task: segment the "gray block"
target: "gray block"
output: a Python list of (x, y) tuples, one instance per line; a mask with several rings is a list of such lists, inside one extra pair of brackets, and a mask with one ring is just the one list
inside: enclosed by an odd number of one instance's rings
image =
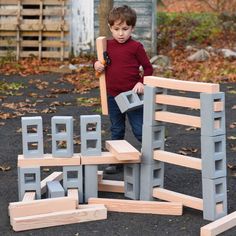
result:
[(227, 173), (226, 166), (226, 139), (225, 135), (218, 135), (220, 136), (209, 137), (205, 136), (201, 136), (201, 141), (202, 171), (202, 176), (203, 178), (214, 179), (222, 177), (225, 177)]
[(81, 138), (81, 154), (85, 156), (95, 156), (93, 155), (100, 156), (101, 154), (101, 116), (99, 115), (84, 115), (80, 116), (80, 124), (81, 134), (80, 132)]
[(204, 178), (202, 180), (203, 200), (203, 219), (213, 221), (227, 215), (227, 194), (226, 177), (222, 177), (224, 178), (218, 178), (213, 180)]
[(141, 164), (141, 170), (140, 168), (141, 173), (140, 178), (140, 200), (153, 200), (152, 194), (153, 192), (153, 188), (156, 187), (163, 187), (164, 181), (164, 163), (162, 162), (156, 161), (156, 163), (151, 165), (147, 164)]
[(23, 117), (21, 118), (22, 130), (22, 138), (23, 150), (23, 154), (25, 158), (36, 158), (43, 157), (44, 152), (43, 149), (43, 132), (42, 121), (42, 117), (38, 116), (34, 116), (36, 117)]
[(140, 164), (125, 164), (124, 167), (124, 178), (125, 190), (125, 194), (124, 192), (125, 197), (135, 200), (139, 200), (140, 196)]
[(82, 203), (83, 203), (84, 200), (83, 195), (83, 166), (64, 166), (63, 169), (63, 186), (66, 191), (71, 188), (77, 188), (79, 193), (79, 202)]
[(51, 118), (52, 134), (52, 155), (55, 157), (72, 157), (74, 152), (73, 149), (73, 117), (71, 116), (55, 116)]
[(84, 198), (85, 202), (88, 202), (88, 199), (91, 197), (98, 197), (98, 180), (97, 173), (98, 169), (97, 165), (88, 165), (84, 166)]
[(166, 105), (157, 104), (156, 101), (156, 94), (166, 94), (168, 90), (160, 88), (152, 87), (145, 85), (144, 90), (144, 125), (154, 126), (156, 125), (160, 125), (163, 123), (156, 121), (155, 120), (155, 112), (158, 111), (166, 110)]
[(63, 197), (65, 196), (65, 192), (63, 187), (62, 186), (59, 181), (49, 181), (48, 183), (47, 181), (47, 186), (48, 194), (47, 192), (48, 198), (54, 198)]
[(201, 104), (201, 113), (200, 111), (201, 119), (201, 135), (204, 136), (210, 136), (223, 135), (226, 133), (225, 124), (225, 109), (222, 110), (224, 111), (216, 112), (214, 110), (214, 102), (222, 102), (224, 108), (225, 101), (225, 97), (223, 92), (211, 94), (206, 93), (202, 93), (200, 94)]
[(122, 113), (133, 110), (137, 109), (143, 106), (143, 94), (138, 94), (133, 91), (134, 90), (131, 90), (121, 93), (115, 97), (115, 100), (121, 112)]
[(19, 199), (20, 201), (23, 199), (25, 192), (31, 191), (35, 191), (36, 193), (36, 197), (37, 199), (41, 199), (41, 191), (40, 178), (41, 180), (40, 173), (40, 167), (37, 167), (33, 168), (18, 168), (18, 187)]
[(141, 163), (144, 164), (153, 164), (156, 162), (153, 158), (153, 150), (159, 149), (164, 150), (165, 134), (165, 126), (151, 126), (143, 125), (143, 129), (142, 148), (142, 154)]

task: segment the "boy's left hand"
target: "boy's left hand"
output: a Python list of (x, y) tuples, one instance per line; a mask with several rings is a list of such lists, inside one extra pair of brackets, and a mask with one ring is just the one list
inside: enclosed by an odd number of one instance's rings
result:
[(144, 92), (144, 87), (143, 83), (139, 82), (133, 87), (133, 89), (132, 90), (136, 93), (143, 94)]

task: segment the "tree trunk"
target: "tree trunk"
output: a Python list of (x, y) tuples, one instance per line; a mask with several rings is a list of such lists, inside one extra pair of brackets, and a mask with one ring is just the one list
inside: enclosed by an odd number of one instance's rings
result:
[(99, 20), (99, 35), (102, 36), (110, 37), (111, 36), (110, 31), (108, 25), (107, 19), (109, 11), (112, 9), (113, 5), (113, 0), (100, 0), (100, 3), (98, 8)]

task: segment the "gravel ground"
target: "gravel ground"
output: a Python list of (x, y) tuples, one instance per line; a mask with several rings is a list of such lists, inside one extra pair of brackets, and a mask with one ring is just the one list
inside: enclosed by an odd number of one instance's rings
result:
[[(74, 134), (77, 139), (79, 136), (79, 116), (89, 114), (97, 114), (97, 106), (88, 107), (79, 105), (77, 99), (83, 97), (91, 98), (99, 96), (99, 91), (95, 89), (83, 94), (73, 93), (74, 89), (72, 85), (61, 81), (61, 75), (57, 74), (47, 74), (24, 77), (16, 76), (6, 76), (0, 75), (0, 81), (15, 82), (19, 82), (26, 86), (14, 94), (6, 96), (0, 93), (1, 112), (15, 115), (17, 117), (4, 120), (0, 118), (0, 165), (12, 167), (7, 171), (0, 171), (0, 225), (1, 235), (69, 235), (73, 236), (92, 235), (169, 235), (177, 235), (181, 236), (190, 235), (199, 235), (200, 227), (210, 222), (203, 220), (201, 211), (188, 208), (184, 208), (183, 216), (168, 216), (141, 214), (133, 214), (109, 212), (107, 220), (47, 228), (15, 233), (10, 225), (7, 208), (9, 203), (18, 201), (17, 178), (17, 156), (22, 153), (22, 145), (20, 127), (20, 116), (33, 116), (40, 115), (43, 119), (44, 135), (45, 153), (51, 153), (50, 132), (50, 125), (51, 117), (57, 115), (70, 115), (74, 117)], [(197, 171), (166, 164), (165, 167), (165, 188), (198, 197), (201, 197), (201, 174)], [(166, 139), (165, 150), (173, 152), (184, 151), (195, 157), (200, 157), (200, 141), (199, 130), (186, 130), (187, 127), (166, 124)], [(236, 128), (232, 127), (233, 122), (236, 122), (236, 109), (231, 108), (236, 105), (236, 84), (221, 84), (221, 91), (226, 92), (226, 116), (227, 138), (236, 136)], [(232, 169), (228, 168), (227, 182), (228, 196), (228, 212), (230, 213), (236, 210), (236, 203), (235, 180), (236, 172)], [(236, 147), (236, 140), (231, 139), (227, 139), (227, 163), (231, 165), (236, 165)], [(109, 128), (109, 121), (107, 117), (102, 116), (102, 130), (103, 148), (104, 146), (104, 141), (110, 139)], [(135, 139), (128, 124), (126, 138), (136, 148), (140, 149), (140, 145)], [(101, 197), (123, 198), (123, 194), (99, 193)], [(122, 174), (116, 175), (105, 175), (104, 178), (109, 179), (123, 179)], [(221, 235), (236, 235), (236, 229), (232, 229)], [(42, 84), (42, 80), (50, 83), (43, 89), (39, 89), (38, 84)], [(46, 176), (57, 168), (50, 168), (49, 172), (42, 171), (42, 177)], [(75, 152), (80, 152), (80, 148), (79, 144), (75, 144)], [(48, 110), (51, 106), (52, 102), (57, 102), (57, 106)], [(14, 108), (10, 107), (6, 108), (6, 103), (12, 103)], [(26, 102), (29, 107), (24, 111)], [(62, 88), (68, 92), (61, 93)], [(103, 170), (104, 165), (98, 167)], [(55, 89), (59, 89), (56, 94)], [(54, 113), (44, 113), (50, 111)]]

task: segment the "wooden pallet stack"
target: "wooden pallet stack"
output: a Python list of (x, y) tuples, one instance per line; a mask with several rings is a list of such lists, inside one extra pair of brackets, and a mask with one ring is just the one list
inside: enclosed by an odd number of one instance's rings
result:
[(0, 27), (0, 57), (4, 57), (12, 53), (16, 54), (16, 59), (18, 60), (25, 57), (35, 56), (39, 58), (58, 58), (62, 60), (69, 57), (69, 45), (68, 41), (69, 29), (69, 25), (67, 17), (68, 15), (68, 0), (36, 0), (32, 1), (28, 0), (0, 0), (0, 18), (1, 22)]

